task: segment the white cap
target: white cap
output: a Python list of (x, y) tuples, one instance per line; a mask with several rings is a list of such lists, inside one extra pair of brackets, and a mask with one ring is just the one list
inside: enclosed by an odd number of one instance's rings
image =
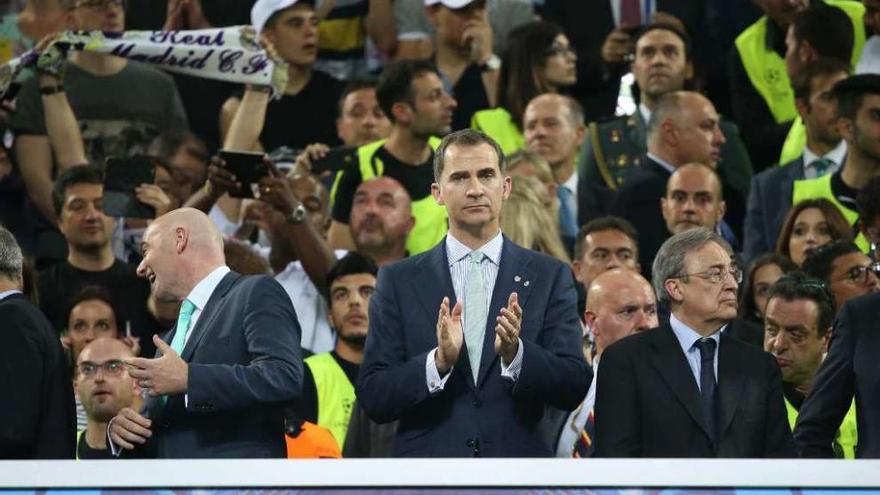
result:
[(266, 23), (273, 14), (279, 11), (291, 7), (300, 0), (257, 0), (253, 6), (251, 12), (251, 24), (259, 35)]
[(473, 2), (475, 0), (425, 0), (425, 6), (428, 6), (440, 4), (445, 6), (451, 9), (459, 9), (465, 7)]

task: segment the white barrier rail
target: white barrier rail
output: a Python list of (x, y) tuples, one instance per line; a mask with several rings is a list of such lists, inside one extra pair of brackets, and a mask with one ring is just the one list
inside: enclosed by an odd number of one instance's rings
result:
[(880, 488), (880, 461), (792, 460), (762, 460), (646, 459), (642, 460), (492, 459), (346, 459), (340, 460), (221, 460), (15, 461), (0, 461), (0, 489), (145, 488), (467, 488), (698, 488)]

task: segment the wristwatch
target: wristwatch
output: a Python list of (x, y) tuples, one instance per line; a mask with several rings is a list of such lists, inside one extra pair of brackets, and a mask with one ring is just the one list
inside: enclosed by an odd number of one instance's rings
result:
[(305, 219), (307, 213), (305, 207), (300, 203), (286, 218), (287, 222), (294, 224), (301, 224)]
[(493, 53), (486, 61), (479, 65), (480, 70), (483, 72), (495, 71), (500, 69), (502, 63), (499, 57)]

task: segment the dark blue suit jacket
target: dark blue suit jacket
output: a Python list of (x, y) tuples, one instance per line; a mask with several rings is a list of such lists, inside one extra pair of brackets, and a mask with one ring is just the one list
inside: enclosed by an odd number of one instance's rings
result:
[(780, 167), (772, 167), (756, 175), (752, 179), (748, 200), (744, 231), (744, 244), (743, 255), (747, 262), (764, 253), (772, 252), (786, 215), (792, 204), (792, 193), (794, 181), (804, 179), (803, 156)]
[[(426, 382), (426, 357), (437, 345), (436, 331), (439, 307), (444, 296), (456, 303), (444, 241), (430, 251), (382, 268), (370, 306), (370, 328), (357, 388), (358, 399), (369, 416), (380, 423), (400, 419), (394, 450), (396, 456), (433, 456), (437, 457), (502, 456), (532, 457), (553, 455), (552, 439), (542, 433), (545, 405), (573, 411), (585, 396), (591, 380), (591, 372), (581, 353), (581, 330), (570, 268), (548, 256), (524, 249), (505, 238), (487, 323), (478, 382), (475, 387), (464, 346), (443, 391), (430, 396)], [(514, 290), (524, 311), (521, 335), (523, 349), (522, 370), (515, 384), (501, 376), (500, 358), (494, 351), (495, 319)]]
[[(278, 282), (267, 276), (244, 276), (230, 271), (215, 289), (193, 328), (181, 355), (189, 364), (187, 401), (183, 395), (171, 396), (165, 404), (157, 398), (149, 398), (142, 409), (153, 422), (149, 456), (164, 458), (228, 458), (287, 457), (281, 404), (300, 395), (303, 373), (300, 349), (300, 327), (290, 299)], [(173, 330), (162, 338), (169, 343), (175, 334)]]

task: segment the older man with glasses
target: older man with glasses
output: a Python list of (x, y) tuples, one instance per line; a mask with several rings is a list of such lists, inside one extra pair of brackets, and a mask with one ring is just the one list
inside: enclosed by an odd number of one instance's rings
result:
[(660, 248), (653, 265), (653, 284), (660, 303), (670, 307), (671, 315), (656, 328), (620, 340), (604, 351), (597, 381), (595, 454), (599, 457), (734, 457), (749, 458), (794, 456), (793, 444), (782, 397), (780, 370), (772, 357), (756, 347), (732, 338), (722, 331), (737, 315), (737, 291), (743, 275), (729, 246), (717, 233), (704, 228), (694, 228), (672, 236)]

